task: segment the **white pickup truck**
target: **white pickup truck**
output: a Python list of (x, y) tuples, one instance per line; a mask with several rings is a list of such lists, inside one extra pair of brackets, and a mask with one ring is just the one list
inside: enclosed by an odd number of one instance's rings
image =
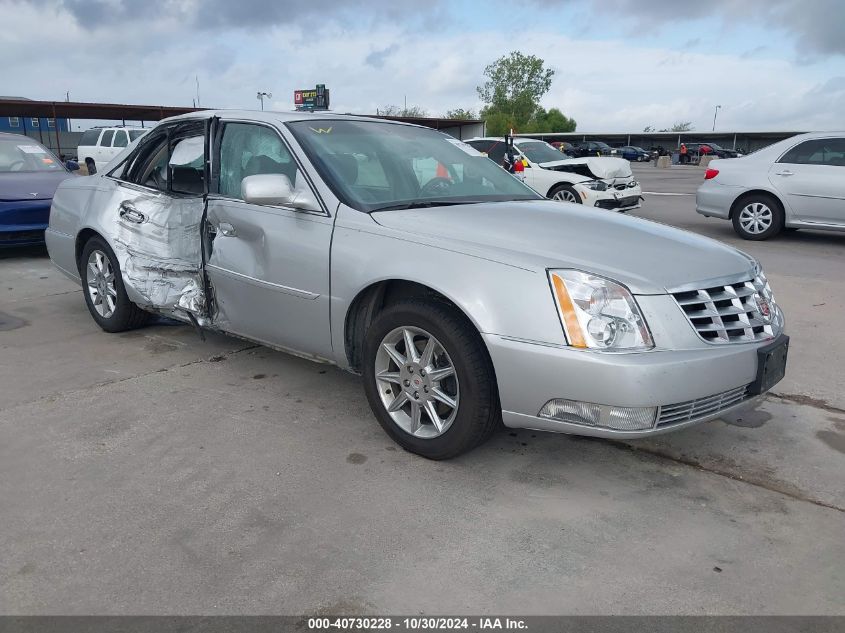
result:
[(96, 127), (83, 132), (77, 151), (78, 162), (85, 165), (89, 174), (93, 174), (104, 167), (116, 156), (131, 143), (146, 133), (149, 129), (121, 126), (113, 127)]

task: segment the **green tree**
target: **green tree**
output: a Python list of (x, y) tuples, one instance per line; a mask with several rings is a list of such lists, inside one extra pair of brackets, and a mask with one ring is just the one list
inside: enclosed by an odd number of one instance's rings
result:
[(545, 68), (544, 60), (532, 55), (525, 55), (518, 51), (512, 51), (509, 55), (503, 56), (484, 69), (485, 83), (477, 88), (479, 96), (486, 105), (482, 113), (490, 130), (492, 124), (499, 127), (505, 118), (515, 129), (521, 129), (528, 124), (537, 110), (540, 98), (549, 91), (555, 70)]
[(448, 110), (445, 115), (445, 118), (449, 119), (468, 120), (472, 120), (477, 118), (475, 113), (470, 109), (457, 108), (453, 110)]
[(556, 132), (574, 132), (576, 128), (576, 121), (566, 116), (557, 108), (552, 108), (547, 111), (543, 107), (538, 107), (533, 117), (523, 131), (528, 132), (553, 133)]
[(509, 133), (510, 130), (518, 127), (511, 116), (502, 112), (495, 111), (485, 108), (480, 115), (485, 122), (486, 133), (491, 136), (503, 136)]

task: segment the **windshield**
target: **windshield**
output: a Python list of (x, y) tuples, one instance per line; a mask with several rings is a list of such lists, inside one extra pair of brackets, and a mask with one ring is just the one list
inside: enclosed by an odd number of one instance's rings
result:
[(146, 133), (149, 130), (128, 130), (130, 141), (134, 141)]
[(383, 209), (514, 200), (539, 199), (539, 195), (467, 144), (434, 130), (412, 126), (368, 121), (330, 120), (290, 122), (289, 127), (322, 176), (340, 199), (353, 208), (367, 212)]
[(597, 142), (594, 144), (600, 148), (600, 149), (605, 150), (611, 150), (610, 146), (603, 142)]
[(538, 141), (536, 142), (520, 142), (517, 146), (520, 151), (532, 162), (541, 163), (564, 160), (565, 158), (560, 151), (545, 142)]
[(722, 150), (723, 148), (717, 144), (713, 143), (706, 143), (708, 146), (715, 150)]
[(20, 172), (62, 171), (64, 168), (52, 153), (41, 145), (25, 136), (21, 135), (20, 140), (14, 140), (4, 139), (0, 140), (0, 173)]

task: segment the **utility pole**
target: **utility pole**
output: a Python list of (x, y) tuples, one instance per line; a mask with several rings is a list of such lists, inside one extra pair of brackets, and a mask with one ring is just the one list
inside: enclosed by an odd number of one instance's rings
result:
[(715, 107), (713, 125), (712, 131), (715, 131), (716, 122), (716, 118), (719, 110), (722, 106), (720, 105), (716, 105)]
[(196, 106), (194, 107), (200, 107), (200, 90), (198, 78), (198, 75), (195, 75), (196, 85)]
[(261, 109), (263, 112), (264, 108), (264, 99), (267, 98), (269, 99), (272, 98), (272, 94), (268, 92), (260, 92), (260, 90), (257, 94), (257, 97), (261, 104)]

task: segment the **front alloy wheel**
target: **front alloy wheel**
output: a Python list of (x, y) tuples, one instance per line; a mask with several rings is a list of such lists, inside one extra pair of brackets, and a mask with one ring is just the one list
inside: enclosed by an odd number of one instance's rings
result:
[(549, 197), (553, 200), (578, 204), (582, 203), (577, 192), (571, 186), (562, 185), (553, 189)]
[(382, 385), (379, 392), (382, 403), (393, 420), (401, 429), (413, 436), (421, 438), (438, 437), (447, 431), (454, 421), (459, 405), (459, 385), (453, 363), (443, 346), (435, 337), (425, 330), (414, 327), (399, 327), (387, 334), (382, 341), (375, 359), (375, 377)]
[(400, 301), (384, 308), (367, 328), (362, 353), (364, 386), (368, 402), (381, 426), (392, 439), (405, 449), (431, 459), (447, 459), (468, 451), (490, 437), (501, 419), (494, 371), (483, 341), (477, 330), (459, 310), (438, 299), (414, 298)]

